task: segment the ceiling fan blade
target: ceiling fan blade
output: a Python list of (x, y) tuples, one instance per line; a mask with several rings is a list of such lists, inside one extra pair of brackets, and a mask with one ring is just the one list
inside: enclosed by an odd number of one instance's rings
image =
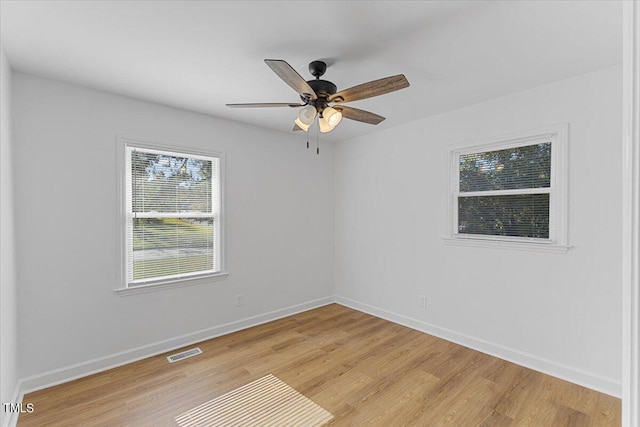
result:
[(385, 120), (385, 117), (380, 116), (376, 114), (363, 110), (351, 107), (341, 105), (337, 105), (332, 107), (341, 112), (343, 117), (349, 119), (369, 124), (376, 125)]
[(410, 85), (404, 75), (400, 74), (398, 75), (392, 76), (376, 80), (369, 82), (343, 90), (334, 94), (329, 97), (329, 101), (338, 103), (355, 101), (377, 96), (399, 90), (407, 87)]
[(265, 63), (286, 83), (302, 96), (303, 98), (307, 98), (315, 100), (317, 96), (315, 92), (304, 79), (304, 78), (297, 73), (285, 60), (264, 59)]
[(227, 107), (234, 108), (244, 108), (265, 107), (289, 107), (293, 108), (300, 107), (304, 106), (306, 104), (284, 103), (239, 103), (235, 104), (226, 104)]

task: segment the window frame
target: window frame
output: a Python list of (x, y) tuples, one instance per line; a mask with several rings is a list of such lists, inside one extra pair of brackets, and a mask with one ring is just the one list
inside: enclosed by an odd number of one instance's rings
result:
[[(567, 237), (567, 188), (568, 166), (568, 122), (557, 125), (534, 129), (458, 144), (449, 150), (449, 186), (448, 193), (447, 232), (444, 238), (445, 243), (469, 246), (561, 253), (566, 253), (569, 248)], [(458, 233), (458, 199), (461, 195), (460, 191), (459, 164), (460, 156), (538, 144), (551, 141), (551, 182), (549, 187), (514, 190), (494, 190), (462, 193), (464, 197), (527, 194), (549, 194), (549, 239), (536, 238)]]
[[(186, 147), (175, 144), (169, 144), (117, 136), (117, 173), (118, 199), (117, 204), (118, 232), (119, 282), (120, 287), (113, 290), (122, 296), (213, 282), (225, 279), (228, 275), (225, 259), (225, 158), (224, 152)], [(211, 215), (218, 220), (219, 230), (215, 236), (214, 256), (219, 255), (218, 266), (218, 271), (203, 273), (187, 273), (178, 277), (158, 279), (151, 279), (143, 284), (130, 285), (128, 278), (128, 222), (130, 214), (127, 197), (127, 168), (130, 162), (127, 158), (129, 146), (145, 150), (167, 152), (187, 156), (214, 158), (219, 159), (219, 211)]]

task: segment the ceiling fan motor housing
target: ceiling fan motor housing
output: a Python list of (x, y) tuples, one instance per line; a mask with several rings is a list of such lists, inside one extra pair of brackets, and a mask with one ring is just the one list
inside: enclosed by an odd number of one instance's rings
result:
[(320, 79), (321, 76), (326, 72), (327, 66), (325, 62), (321, 61), (312, 61), (309, 65), (309, 71), (316, 79), (307, 81), (307, 82), (317, 95), (318, 99), (310, 102), (303, 98), (304, 101), (316, 106), (320, 110), (326, 106), (328, 102), (328, 97), (336, 93), (337, 89), (336, 85), (332, 82)]
[(337, 89), (336, 85), (329, 81), (318, 79), (312, 80), (306, 81), (309, 85), (314, 91), (319, 98), (327, 98), (331, 95), (336, 93)]

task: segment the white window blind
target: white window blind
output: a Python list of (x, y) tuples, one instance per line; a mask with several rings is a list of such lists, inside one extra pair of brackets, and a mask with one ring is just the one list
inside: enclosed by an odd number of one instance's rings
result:
[(452, 170), (451, 215), (451, 230), (450, 239), (479, 246), (486, 246), (472, 241), (497, 242), (508, 242), (510, 248), (515, 248), (514, 244), (539, 243), (557, 247), (548, 249), (557, 252), (566, 251), (566, 179), (568, 126), (564, 124), (547, 128), (522, 132), (505, 137), (492, 138), (467, 145), (451, 151)]
[(551, 177), (551, 141), (546, 141), (530, 145), (518, 146), (499, 150), (479, 152), (459, 155), (459, 190), (457, 194), (457, 233), (464, 234), (489, 235), (549, 239), (549, 220)]
[(132, 287), (219, 273), (221, 268), (221, 238), (220, 215), (221, 206), (220, 157), (189, 154), (126, 145), (126, 182), (126, 273), (127, 287)]

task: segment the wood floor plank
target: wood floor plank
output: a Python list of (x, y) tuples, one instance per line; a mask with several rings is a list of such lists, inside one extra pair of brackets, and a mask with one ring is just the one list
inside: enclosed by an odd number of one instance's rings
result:
[(494, 411), (488, 414), (486, 418), (479, 423), (479, 427), (509, 427), (513, 425), (513, 420), (510, 418), (504, 415)]
[(361, 414), (360, 418), (364, 421), (362, 425), (415, 425), (424, 414), (423, 407), (420, 403), (425, 393), (436, 387), (440, 379), (419, 369), (412, 369), (405, 375), (399, 376), (397, 380), (388, 384), (382, 393), (378, 393), (374, 398), (369, 400), (366, 405), (359, 405)]
[(557, 412), (552, 427), (578, 427), (591, 425), (590, 419), (586, 414), (564, 406), (562, 406)]
[(269, 323), (199, 343), (203, 354), (171, 364), (165, 358), (174, 351), (26, 395), (23, 401), (33, 403), (36, 411), (19, 415), (18, 426), (175, 426), (174, 417), (268, 374), (274, 375), (333, 414), (332, 426), (484, 426), (488, 427), (517, 426), (620, 426), (620, 400), (399, 325), (336, 304), (332, 304)]

